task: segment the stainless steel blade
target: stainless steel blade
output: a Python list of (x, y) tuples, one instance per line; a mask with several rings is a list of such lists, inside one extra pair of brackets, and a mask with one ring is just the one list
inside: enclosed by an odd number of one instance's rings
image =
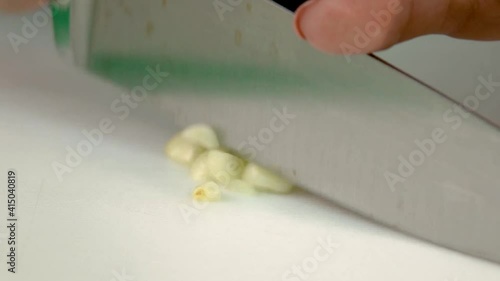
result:
[[(72, 24), (72, 52), (77, 64), (120, 84), (132, 88), (143, 83), (147, 66), (168, 72), (169, 76), (152, 99), (174, 115), (179, 126), (202, 122), (213, 124), (223, 135), (224, 143), (255, 161), (275, 168), (304, 188), (386, 225), (432, 242), (492, 261), (500, 262), (500, 132), (496, 127), (465, 111), (433, 90), (369, 56), (347, 57), (321, 54), (296, 37), (291, 28), (292, 14), (272, 3), (263, 1), (219, 1), (172, 0), (165, 2), (159, 0), (85, 1), (73, 1)], [(215, 3), (223, 3), (230, 7), (221, 15), (214, 7)]]

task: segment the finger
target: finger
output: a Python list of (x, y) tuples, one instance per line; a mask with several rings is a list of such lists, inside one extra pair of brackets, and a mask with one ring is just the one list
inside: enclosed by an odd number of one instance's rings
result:
[(1, 11), (12, 12), (18, 12), (30, 10), (33, 10), (42, 6), (48, 3), (49, 0), (0, 0), (0, 9)]
[(362, 53), (368, 53), (388, 48), (394, 44), (426, 34), (444, 34), (456, 37), (474, 39), (493, 40), (500, 39), (500, 1), (496, 0), (309, 0), (298, 9), (295, 16), (295, 25), (297, 33), (317, 48), (326, 52), (343, 54)]

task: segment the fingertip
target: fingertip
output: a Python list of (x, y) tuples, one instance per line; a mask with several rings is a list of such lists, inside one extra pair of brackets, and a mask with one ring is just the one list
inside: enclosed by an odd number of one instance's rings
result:
[(384, 26), (375, 20), (373, 16), (374, 12), (386, 15), (389, 12), (376, 12), (384, 8), (380, 7), (386, 4), (388, 0), (374, 0), (368, 3), (363, 1), (341, 0), (310, 0), (298, 9), (295, 18), (295, 29), (298, 35), (309, 42), (312, 46), (320, 50), (328, 53), (348, 55), (366, 53), (370, 53), (382, 49), (384, 49), (397, 42), (396, 35), (391, 29), (388, 23)]
[(296, 10), (294, 20), (294, 28), (297, 35), (301, 38), (305, 40), (306, 40), (305, 34), (302, 30), (301, 24), (304, 13), (307, 11), (308, 7), (314, 4), (317, 0), (309, 0), (304, 3)]
[(11, 13), (17, 13), (24, 12), (37, 9), (49, 3), (50, 0), (15, 0), (17, 1), (9, 0), (0, 0), (0, 10)]

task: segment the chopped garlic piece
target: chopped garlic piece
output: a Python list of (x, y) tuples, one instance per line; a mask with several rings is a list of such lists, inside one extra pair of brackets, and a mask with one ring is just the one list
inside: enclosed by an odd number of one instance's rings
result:
[(207, 151), (198, 156), (191, 165), (191, 176), (195, 181), (200, 182), (205, 182), (210, 180), (210, 175), (207, 163), (208, 153), (208, 151)]
[(222, 194), (220, 186), (216, 183), (212, 181), (209, 181), (197, 187), (193, 192), (193, 198), (198, 201), (217, 201), (221, 199), (221, 194)]
[(206, 150), (202, 147), (192, 143), (185, 139), (180, 136), (175, 136), (165, 145), (165, 152), (167, 156), (171, 159), (176, 162), (184, 165), (188, 165), (192, 163), (199, 155)]
[(234, 191), (240, 193), (248, 194), (249, 195), (253, 195), (257, 193), (256, 187), (249, 183), (239, 179), (233, 179), (227, 187), (228, 190)]
[(181, 132), (182, 137), (193, 143), (201, 146), (207, 149), (215, 149), (219, 148), (219, 142), (216, 134), (214, 130), (210, 126), (202, 124), (197, 124), (188, 127)]
[(228, 185), (232, 180), (240, 177), (245, 165), (244, 161), (238, 157), (229, 153), (218, 150), (209, 150), (207, 157), (207, 164), (210, 174), (211, 178), (217, 182), (223, 185)]
[(253, 163), (249, 163), (245, 168), (242, 175), (241, 179), (255, 186), (258, 190), (274, 192), (279, 193), (287, 193), (291, 191), (293, 187), (287, 180), (278, 175), (273, 172)]

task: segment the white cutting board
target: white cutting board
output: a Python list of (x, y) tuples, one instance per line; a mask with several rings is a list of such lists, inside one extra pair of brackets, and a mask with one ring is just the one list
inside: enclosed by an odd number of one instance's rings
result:
[[(42, 48), (34, 43), (15, 56), (10, 48), (0, 49), (0, 171), (0, 280), (45, 281), (74, 281), (239, 280), (342, 280), (356, 281), (377, 280), (500, 281), (500, 266), (472, 258), (407, 237), (363, 220), (325, 201), (302, 192), (287, 196), (264, 195), (256, 197), (233, 196), (222, 202), (210, 204), (191, 217), (190, 224), (184, 219), (178, 207), (194, 206), (189, 196), (194, 184), (189, 178), (186, 170), (166, 160), (163, 155), (163, 144), (176, 130), (170, 117), (159, 109), (152, 96), (131, 111), (130, 116), (123, 121), (116, 119), (109, 106), (122, 94), (122, 90), (97, 79), (83, 74), (59, 62), (49, 46)], [(84, 139), (81, 131), (95, 129), (102, 118), (110, 118), (115, 128), (76, 168), (59, 182), (51, 166), (54, 161), (64, 162), (67, 145), (73, 148)], [(6, 172), (9, 168), (18, 171), (18, 254), (17, 274), (8, 273), (5, 261), (6, 241)], [(330, 253), (321, 251), (321, 262), (313, 254), (322, 243), (318, 240), (332, 240), (335, 244)], [(293, 273), (283, 276), (295, 266), (308, 276), (294, 277)]]

